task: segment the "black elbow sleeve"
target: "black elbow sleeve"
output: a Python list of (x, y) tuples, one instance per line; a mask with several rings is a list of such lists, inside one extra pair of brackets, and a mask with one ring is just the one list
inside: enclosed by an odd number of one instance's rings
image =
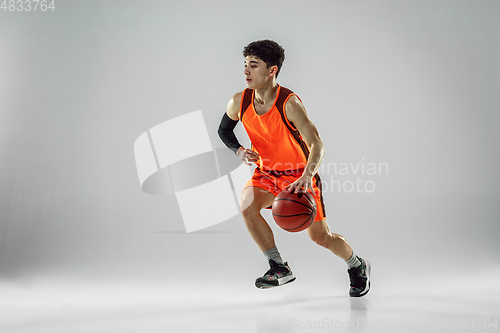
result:
[(226, 113), (224, 113), (218, 130), (218, 134), (221, 139), (227, 147), (235, 153), (236, 153), (241, 145), (238, 141), (233, 131), (239, 121), (232, 120)]

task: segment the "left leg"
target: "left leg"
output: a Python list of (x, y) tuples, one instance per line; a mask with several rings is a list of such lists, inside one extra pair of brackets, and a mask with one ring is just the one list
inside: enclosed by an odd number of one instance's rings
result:
[(326, 220), (313, 222), (307, 230), (309, 236), (315, 243), (332, 251), (336, 255), (343, 259), (343, 260), (347, 260), (351, 258), (353, 251), (351, 247), (343, 236), (330, 232), (328, 225)]

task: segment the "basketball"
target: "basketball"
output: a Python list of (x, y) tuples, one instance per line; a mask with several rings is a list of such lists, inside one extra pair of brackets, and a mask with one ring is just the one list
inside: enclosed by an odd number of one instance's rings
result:
[(297, 232), (302, 231), (308, 228), (314, 220), (317, 212), (316, 203), (313, 196), (308, 192), (297, 192), (293, 193), (290, 191), (281, 191), (275, 198), (272, 205), (272, 212), (275, 222), (283, 229), (290, 232)]

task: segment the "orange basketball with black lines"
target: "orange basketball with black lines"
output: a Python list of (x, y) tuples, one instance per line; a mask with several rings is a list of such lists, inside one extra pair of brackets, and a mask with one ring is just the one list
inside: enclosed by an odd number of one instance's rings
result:
[(272, 212), (275, 222), (283, 229), (290, 232), (297, 232), (302, 231), (308, 228), (314, 220), (317, 212), (316, 203), (313, 196), (308, 192), (296, 192), (286, 191), (286, 190), (279, 193), (275, 198), (272, 205)]

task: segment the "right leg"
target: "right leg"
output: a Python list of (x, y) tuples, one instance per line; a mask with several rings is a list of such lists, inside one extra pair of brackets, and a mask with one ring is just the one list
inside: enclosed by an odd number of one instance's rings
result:
[(265, 219), (261, 215), (260, 211), (265, 208), (271, 206), (275, 197), (273, 194), (259, 187), (250, 186), (244, 189), (241, 194), (240, 205), (242, 211), (242, 215), (247, 229), (252, 237), (259, 247), (262, 252), (264, 252), (276, 246), (274, 240), (274, 236), (272, 231)]
[[(262, 252), (270, 250), (279, 256), (275, 245), (273, 232), (266, 221), (260, 213), (261, 210), (272, 205), (275, 196), (271, 193), (261, 188), (252, 186), (244, 189), (241, 196), (240, 205), (246, 226), (250, 234), (259, 247)], [(269, 264), (271, 268), (261, 277), (257, 278), (255, 282), (256, 287), (260, 289), (265, 289), (280, 286), (294, 281), (295, 277), (287, 263), (279, 263), (269, 258)], [(282, 262), (281, 256), (279, 261)]]

